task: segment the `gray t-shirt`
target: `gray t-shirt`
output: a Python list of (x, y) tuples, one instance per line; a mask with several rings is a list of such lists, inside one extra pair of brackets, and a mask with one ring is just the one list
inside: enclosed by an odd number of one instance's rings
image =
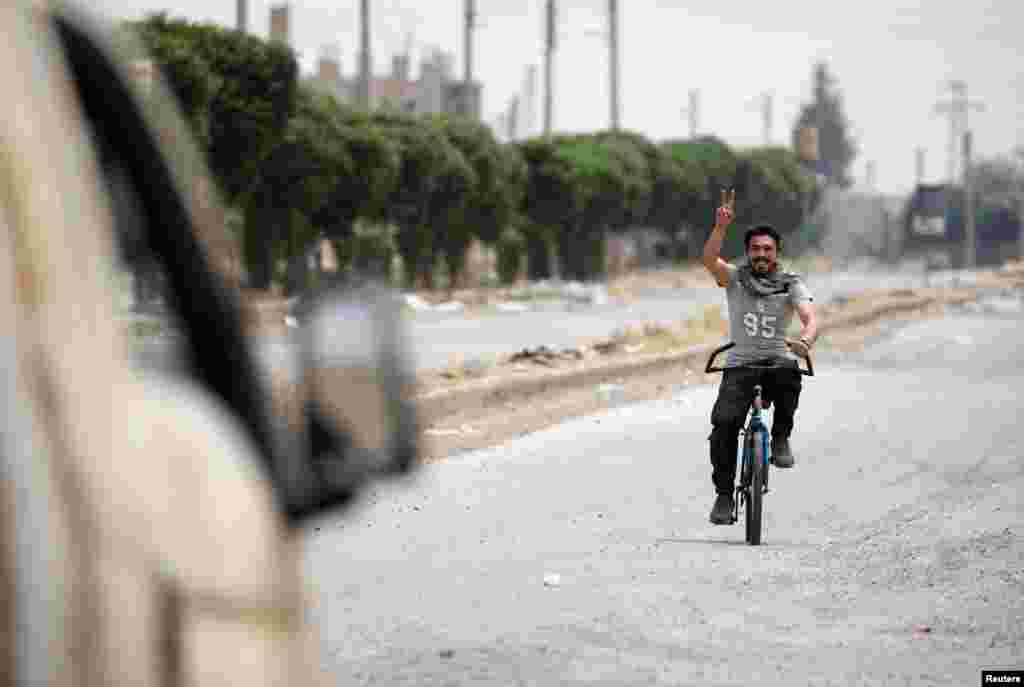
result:
[(728, 280), (726, 292), (729, 315), (730, 340), (737, 344), (728, 353), (727, 366), (742, 365), (770, 358), (776, 359), (780, 358), (796, 361), (796, 356), (790, 352), (783, 340), (792, 322), (796, 306), (813, 300), (812, 294), (802, 280), (798, 279), (791, 285), (788, 293), (760, 297), (750, 294), (742, 285), (737, 277), (738, 267), (728, 263)]

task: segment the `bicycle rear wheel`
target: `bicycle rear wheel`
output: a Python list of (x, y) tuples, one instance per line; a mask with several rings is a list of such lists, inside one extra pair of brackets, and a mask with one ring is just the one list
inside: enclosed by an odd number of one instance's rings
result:
[(750, 483), (748, 487), (746, 509), (746, 539), (749, 545), (760, 545), (762, 536), (762, 516), (765, 473), (764, 454), (764, 432), (760, 430), (753, 433), (751, 444), (750, 463)]

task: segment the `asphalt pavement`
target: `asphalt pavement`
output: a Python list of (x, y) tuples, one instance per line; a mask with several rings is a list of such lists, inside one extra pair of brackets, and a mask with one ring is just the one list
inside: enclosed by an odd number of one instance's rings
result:
[(1024, 370), (1024, 319), (1018, 294), (889, 331), (862, 354), (817, 356), (817, 377), (806, 379), (792, 444), (798, 463), (792, 471), (773, 470), (762, 547), (743, 544), (743, 526), (714, 527), (707, 520), (712, 498), (707, 440), (714, 387), (683, 388), (667, 400), (619, 406), (486, 450), (425, 467), (411, 480), (377, 487), (347, 516), (320, 522), (307, 540), (306, 571), (316, 590), (315, 618), (322, 628), (324, 663), (342, 685), (747, 685), (978, 685), (982, 668), (1024, 668), (1024, 434), (1019, 429)]

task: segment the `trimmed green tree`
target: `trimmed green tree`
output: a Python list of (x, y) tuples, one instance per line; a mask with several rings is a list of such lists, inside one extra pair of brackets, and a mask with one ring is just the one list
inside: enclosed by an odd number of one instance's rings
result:
[(551, 248), (557, 245), (558, 251), (557, 255), (561, 276), (569, 276), (570, 249), (568, 228), (574, 225), (578, 215), (582, 213), (584, 202), (581, 188), (575, 183), (571, 162), (557, 152), (559, 143), (555, 139), (539, 138), (518, 143), (518, 149), (526, 165), (526, 177), (522, 205), (523, 222), (521, 232), (525, 241), (531, 278), (544, 278), (549, 275), (545, 273)]
[(440, 128), (427, 120), (399, 113), (375, 113), (372, 119), (399, 151), (400, 165), (396, 183), (386, 198), (384, 217), (397, 228), (396, 244), (403, 261), (406, 286), (412, 288), (419, 284), (429, 287), (433, 278), (433, 262), (436, 254), (434, 228), (431, 223), (444, 211), (451, 211), (450, 204), (461, 200), (457, 195), (464, 191), (472, 170), (461, 155), (449, 142)]

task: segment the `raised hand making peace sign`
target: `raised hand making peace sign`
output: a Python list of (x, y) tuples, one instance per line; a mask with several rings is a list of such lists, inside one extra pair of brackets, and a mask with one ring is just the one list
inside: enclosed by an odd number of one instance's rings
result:
[(734, 189), (726, 190), (722, 188), (721, 195), (721, 201), (716, 213), (716, 225), (724, 229), (730, 225), (735, 218), (735, 199), (736, 195)]

